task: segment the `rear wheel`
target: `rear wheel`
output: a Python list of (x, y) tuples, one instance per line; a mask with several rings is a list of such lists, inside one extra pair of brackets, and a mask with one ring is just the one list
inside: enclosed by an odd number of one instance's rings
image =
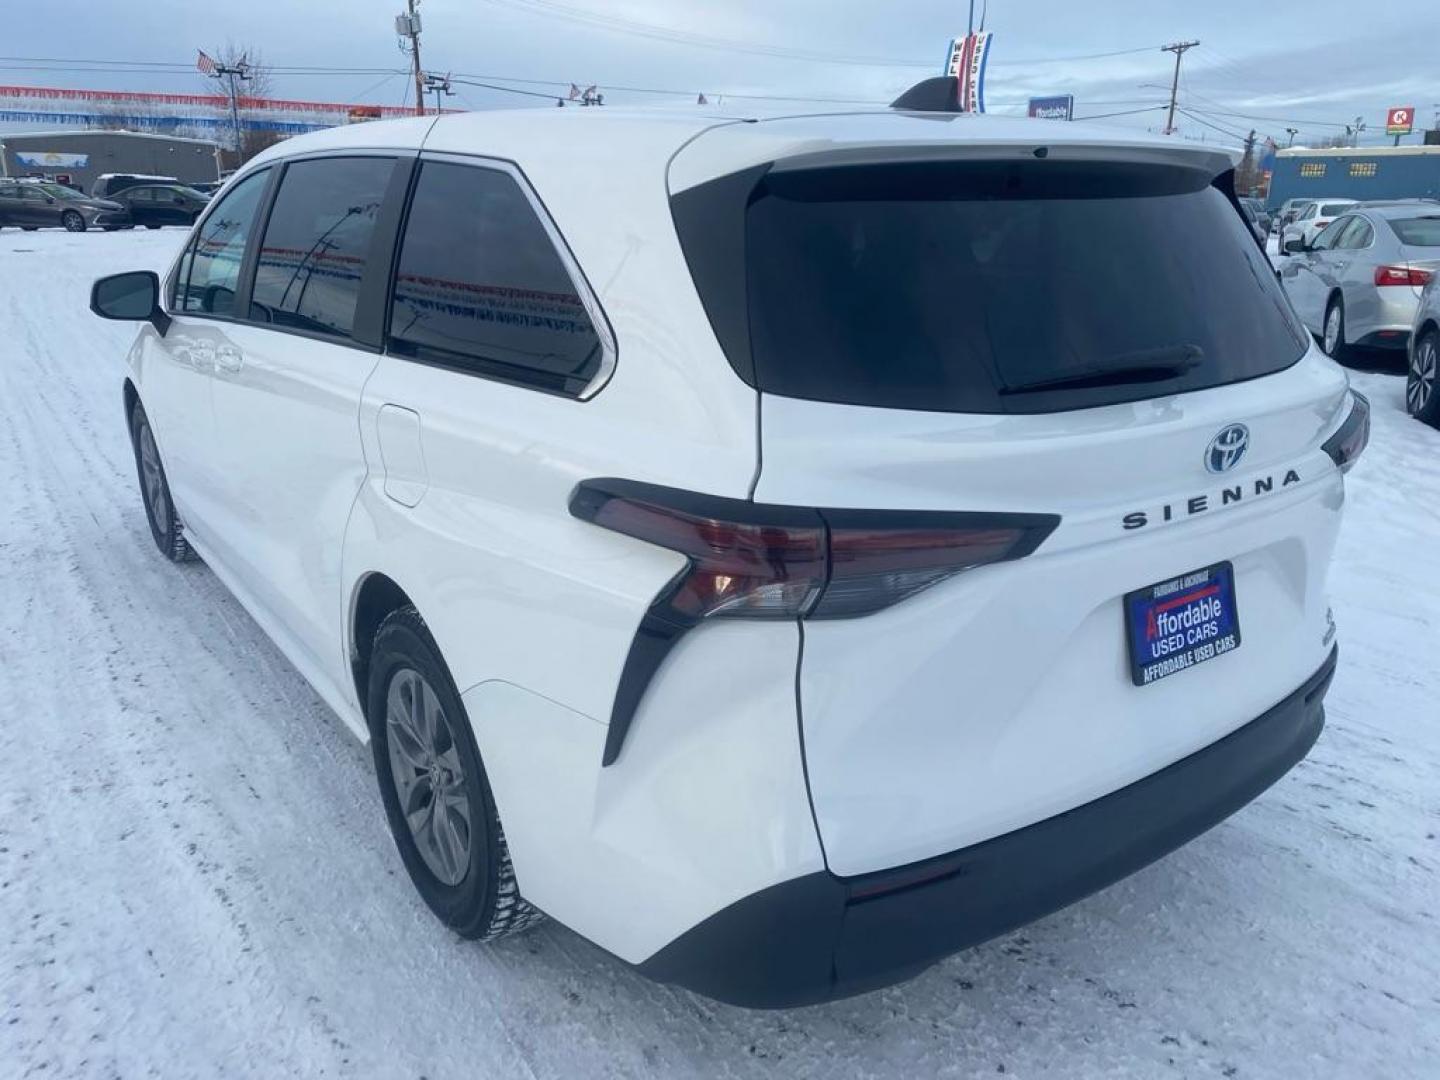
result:
[(1437, 386), (1437, 379), (1440, 375), (1440, 333), (1432, 330), (1424, 335), (1413, 352), (1407, 375), (1406, 398), (1407, 411), (1413, 416), (1440, 429), (1440, 390)]
[(543, 916), (521, 897), (488, 781), (462, 702), (426, 626), (412, 606), (388, 615), (377, 632), (369, 668), (367, 700), (375, 768), (393, 837), (417, 891), (437, 917), (463, 937), (486, 940), (525, 929)]
[(153, 230), (159, 229), (161, 226), (158, 224), (150, 223), (146, 223), (145, 228)]
[(1348, 357), (1350, 351), (1345, 339), (1344, 305), (1341, 297), (1337, 296), (1332, 299), (1327, 307), (1322, 335), (1322, 348), (1327, 354), (1338, 362), (1344, 362)]
[(86, 223), (83, 217), (78, 211), (72, 210), (65, 210), (61, 217), (61, 222), (66, 231), (75, 232), (84, 232), (86, 229)]
[(131, 417), (131, 432), (141, 492), (152, 536), (160, 553), (173, 562), (189, 561), (193, 553), (183, 534), (183, 526), (171, 500), (168, 484), (153, 433), (143, 408), (137, 403)]

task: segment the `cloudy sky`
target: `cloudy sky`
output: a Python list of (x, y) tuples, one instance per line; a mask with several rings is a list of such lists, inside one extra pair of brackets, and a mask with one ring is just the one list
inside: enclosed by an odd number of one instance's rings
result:
[[(1185, 136), (1231, 142), (1252, 128), (1285, 142), (1294, 126), (1302, 144), (1340, 133), (1357, 116), (1370, 126), (1362, 142), (1382, 142), (1386, 107), (1411, 104), (1427, 126), (1440, 110), (1440, 2), (1432, 0), (1230, 0), (991, 0), (986, 25), (995, 35), (987, 92), (991, 112), (1022, 112), (1030, 94), (1074, 93), (1079, 116), (1113, 115), (1114, 123), (1159, 128), (1174, 60), (1158, 48), (1169, 41), (1199, 39), (1183, 63), (1179, 121)], [(739, 102), (741, 95), (884, 102), (939, 67), (949, 37), (965, 30), (967, 3), (909, 0), (863, 4), (847, 0), (422, 0), (424, 67), (545, 95), (598, 82), (610, 103), (672, 103), (690, 108), (698, 92)], [(404, 0), (248, 0), (229, 4), (152, 0), (136, 5), (104, 0), (48, 0), (44, 18), (9, 24), (0, 51), (0, 84), (195, 91), (203, 82), (193, 68), (195, 50), (231, 42), (257, 50), (272, 67), (275, 96), (401, 105), (408, 87), (392, 23)], [(547, 105), (546, 99), (458, 84), (455, 107)], [(805, 100), (776, 101), (767, 105), (806, 107)]]

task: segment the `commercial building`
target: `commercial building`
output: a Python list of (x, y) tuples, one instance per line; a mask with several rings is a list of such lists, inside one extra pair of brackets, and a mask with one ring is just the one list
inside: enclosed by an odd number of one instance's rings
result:
[(1440, 198), (1440, 145), (1408, 145), (1396, 147), (1336, 148), (1314, 149), (1295, 148), (1278, 150), (1266, 204), (1274, 207), (1294, 197), (1349, 198), (1365, 200), (1421, 197)]
[(219, 172), (217, 144), (204, 140), (124, 131), (94, 130), (86, 131), (58, 131), (0, 135), (0, 176), (42, 176), (75, 185), (88, 192), (95, 178), (105, 173), (131, 173), (170, 176), (187, 183), (217, 180)]

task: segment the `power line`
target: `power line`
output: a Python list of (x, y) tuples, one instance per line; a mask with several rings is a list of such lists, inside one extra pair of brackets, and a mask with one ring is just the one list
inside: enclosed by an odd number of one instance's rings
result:
[(1163, 103), (1142, 108), (1114, 112), (1073, 117), (1077, 121), (1090, 121), (1123, 116), (1137, 115), (1150, 112), (1162, 111), (1167, 108)]

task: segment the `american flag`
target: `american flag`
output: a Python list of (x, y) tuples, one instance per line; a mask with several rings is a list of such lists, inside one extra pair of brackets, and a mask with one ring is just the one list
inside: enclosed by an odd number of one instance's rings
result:
[(201, 50), (198, 50), (197, 69), (201, 72), (207, 75), (214, 75), (216, 68), (216, 64), (214, 60)]

